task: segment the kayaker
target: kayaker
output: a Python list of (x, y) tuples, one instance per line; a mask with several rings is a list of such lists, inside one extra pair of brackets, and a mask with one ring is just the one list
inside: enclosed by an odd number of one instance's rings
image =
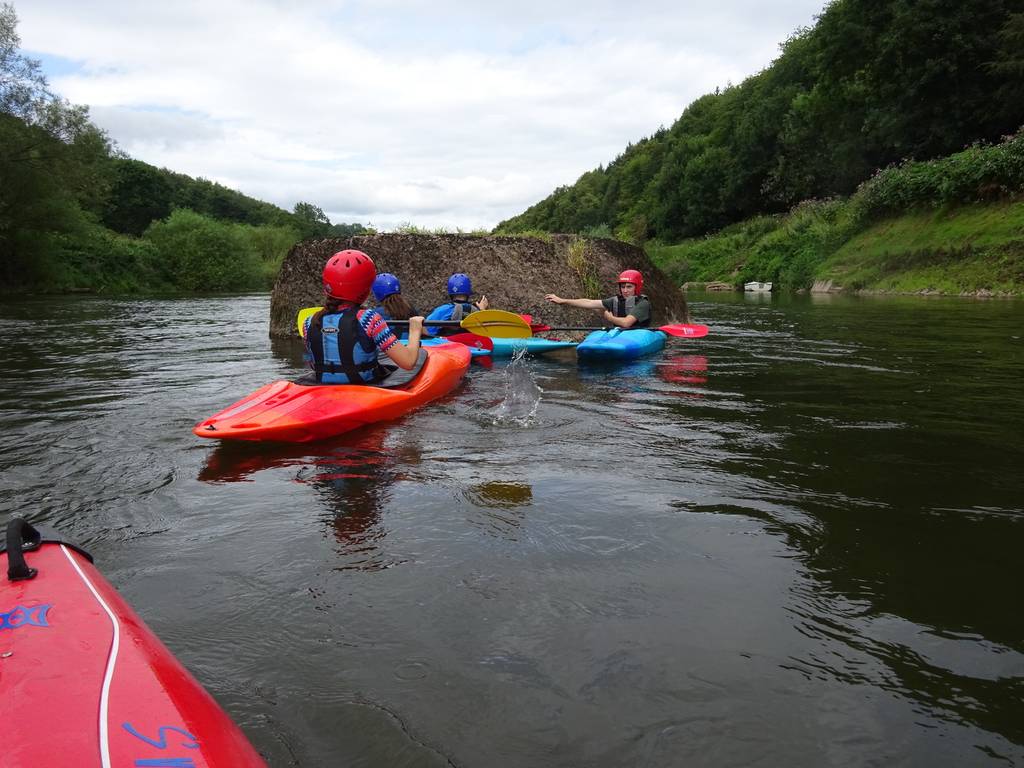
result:
[(409, 339), (407, 345), (401, 344), (386, 322), (376, 310), (358, 308), (369, 294), (376, 275), (375, 265), (366, 253), (356, 250), (343, 250), (332, 255), (323, 269), (322, 278), (325, 295), (324, 308), (309, 319), (304, 327), (307, 356), (318, 384), (374, 383), (382, 380), (391, 372), (378, 362), (378, 351), (383, 353), (402, 369), (411, 370), (418, 360), (423, 322), (423, 316), (409, 317)]
[(625, 329), (650, 327), (651, 321), (651, 304), (649, 298), (642, 293), (643, 281), (642, 273), (637, 270), (624, 270), (618, 277), (618, 295), (601, 300), (585, 298), (564, 299), (554, 294), (546, 294), (545, 299), (557, 304), (563, 304), (584, 309), (591, 309), (601, 312), (603, 320), (610, 325)]
[(375, 299), (380, 306), (378, 311), (385, 321), (392, 320), (406, 320), (419, 314), (402, 295), (400, 281), (393, 273), (381, 273), (373, 280), (372, 291)]
[(485, 310), (490, 306), (486, 296), (482, 295), (478, 301), (474, 303), (469, 300), (472, 294), (472, 285), (469, 276), (463, 273), (455, 273), (448, 278), (447, 284), (448, 302), (437, 307), (426, 317), (427, 331), (433, 335), (449, 335), (461, 332), (459, 328), (442, 328), (435, 326), (429, 327), (430, 321), (444, 321), (449, 320), (460, 321), (467, 315), (479, 310)]

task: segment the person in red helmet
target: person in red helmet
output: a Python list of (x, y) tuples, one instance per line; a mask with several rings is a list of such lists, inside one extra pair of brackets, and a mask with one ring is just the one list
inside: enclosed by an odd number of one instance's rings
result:
[(592, 309), (602, 313), (602, 318), (607, 324), (625, 329), (650, 327), (652, 311), (650, 300), (642, 293), (643, 281), (642, 273), (637, 270), (624, 270), (618, 277), (618, 295), (601, 300), (585, 298), (566, 299), (553, 294), (547, 294), (544, 298), (554, 303), (567, 305), (584, 309)]
[(343, 250), (332, 255), (323, 269), (322, 279), (325, 296), (324, 308), (307, 320), (304, 333), (307, 355), (317, 384), (376, 383), (392, 372), (378, 362), (378, 352), (383, 353), (402, 369), (412, 370), (419, 356), (423, 316), (409, 317), (409, 337), (407, 346), (400, 343), (378, 311), (358, 308), (368, 296), (376, 275), (375, 265), (368, 255), (359, 250)]

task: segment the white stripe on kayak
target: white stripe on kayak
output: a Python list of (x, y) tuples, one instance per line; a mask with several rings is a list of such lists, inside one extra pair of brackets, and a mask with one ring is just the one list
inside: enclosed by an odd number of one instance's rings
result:
[(111, 766), (110, 755), (108, 722), (109, 692), (119, 649), (119, 623), (115, 615), (100, 595), (92, 583), (68, 551), (64, 544), (60, 544), (61, 549), (111, 620), (113, 631), (113, 640), (107, 662), (101, 696), (99, 715), (99, 735), (102, 767), (107, 768)]

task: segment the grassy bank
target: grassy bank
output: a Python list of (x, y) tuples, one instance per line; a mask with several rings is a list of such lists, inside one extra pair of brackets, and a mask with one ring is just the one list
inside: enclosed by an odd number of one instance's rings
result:
[(882, 170), (865, 183), (850, 198), (805, 201), (785, 215), (757, 217), (735, 224), (711, 235), (672, 245), (649, 243), (646, 250), (654, 262), (680, 283), (720, 281), (738, 286), (750, 281), (770, 281), (786, 289), (807, 289), (816, 281), (833, 281), (834, 287), (850, 290), (960, 294), (986, 293), (1024, 295), (1024, 133), (1019, 133), (996, 145), (975, 145), (951, 156), (927, 162), (909, 162)]
[(771, 281), (786, 289), (806, 289), (815, 281), (831, 281), (835, 289), (906, 293), (985, 294), (1024, 295), (1024, 200), (1016, 200), (919, 210), (881, 220), (862, 229), (851, 224), (844, 203), (808, 203), (785, 217), (766, 217), (740, 223), (712, 236), (669, 246), (648, 246), (648, 252), (654, 262), (680, 283), (721, 281), (737, 286), (749, 281)]
[(937, 211), (920, 211), (878, 223), (848, 240), (821, 264), (815, 276), (848, 289), (908, 293), (935, 292), (947, 294), (986, 293), (1024, 295), (1024, 201), (987, 204), (978, 204)]

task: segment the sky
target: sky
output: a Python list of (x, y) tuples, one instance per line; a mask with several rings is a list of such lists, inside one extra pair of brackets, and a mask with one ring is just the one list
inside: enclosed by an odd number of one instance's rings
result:
[(321, 207), (333, 223), (359, 223), (387, 231), (406, 224), (449, 231), (489, 229), (621, 154), (628, 145), (671, 125), (694, 99), (763, 70), (778, 56), (780, 43), (822, 11), (823, 0), (698, 0), (689, 3), (667, 0), (590, 0), (493, 2), (444, 0), (304, 0), (169, 0), (157, 4), (101, 0), (13, 0), (24, 54), (41, 61), (52, 90), (76, 104), (89, 105), (91, 117), (129, 156), (181, 173), (205, 178), (290, 210), (301, 200)]

